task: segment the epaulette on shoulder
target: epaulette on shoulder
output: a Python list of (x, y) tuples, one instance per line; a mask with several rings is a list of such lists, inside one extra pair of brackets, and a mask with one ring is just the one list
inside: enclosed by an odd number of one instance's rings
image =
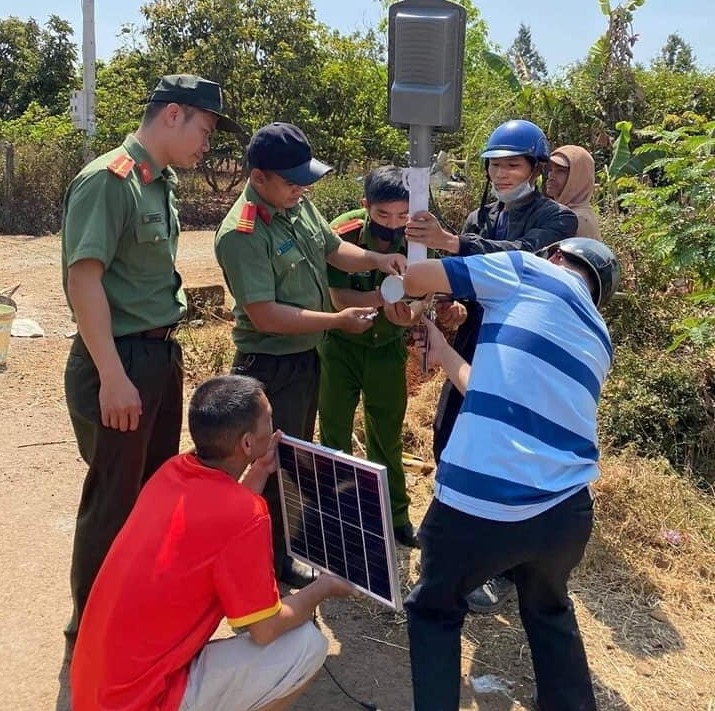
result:
[(341, 236), (363, 228), (364, 224), (364, 220), (360, 218), (353, 218), (333, 228), (336, 233)]
[(135, 165), (135, 161), (128, 155), (124, 154), (120, 154), (106, 166), (107, 170), (121, 179), (126, 179), (129, 174)]
[(257, 205), (252, 202), (248, 201), (244, 203), (241, 211), (238, 222), (235, 228), (237, 232), (248, 234), (253, 233), (255, 226), (255, 222), (257, 211)]

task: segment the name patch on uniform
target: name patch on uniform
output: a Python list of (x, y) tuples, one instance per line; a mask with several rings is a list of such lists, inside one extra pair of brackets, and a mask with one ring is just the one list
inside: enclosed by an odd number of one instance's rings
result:
[(290, 250), (294, 245), (293, 239), (289, 239), (284, 242), (277, 247), (276, 252), (277, 256), (281, 256)]
[(163, 222), (163, 215), (160, 213), (151, 213), (147, 214), (142, 214), (142, 224), (150, 224), (159, 223)]

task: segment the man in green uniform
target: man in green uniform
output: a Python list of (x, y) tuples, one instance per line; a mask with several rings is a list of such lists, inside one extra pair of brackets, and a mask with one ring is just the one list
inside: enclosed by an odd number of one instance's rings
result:
[[(337, 329), (360, 334), (372, 328), (374, 307), (355, 307), (333, 312), (327, 280), (327, 263), (344, 271), (366, 271), (376, 269), (390, 274), (404, 271), (405, 261), (403, 255), (372, 253), (339, 238), (303, 192), (331, 169), (313, 158), (309, 143), (301, 130), (290, 123), (273, 123), (260, 128), (251, 139), (246, 153), (250, 172), (245, 189), (219, 227), (215, 242), (216, 255), (229, 289), (235, 300), (233, 338), (237, 350), (233, 365), (234, 372), (254, 377), (263, 382), (272, 405), (275, 426), (286, 434), (312, 441), (317, 408), (320, 364), (316, 348), (327, 330)], [(264, 491), (272, 521), (275, 572), (278, 579), (299, 588), (311, 581), (310, 569), (286, 555), (277, 479), (270, 479)]]
[[(329, 331), (319, 349), (322, 365), (319, 398), (320, 435), (322, 444), (348, 452), (352, 452), (352, 434), (355, 411), (362, 392), (365, 427), (365, 444), (368, 459), (385, 465), (387, 470), (395, 539), (405, 546), (418, 547), (418, 542), (409, 519), (409, 503), (402, 460), (402, 427), (407, 404), (405, 328), (416, 323), (422, 313), (421, 302), (413, 302), (412, 309), (405, 303), (385, 304), (378, 289), (385, 275), (376, 270), (348, 273), (329, 267), (328, 276), (331, 297), (335, 307), (370, 306), (380, 309), (371, 329), (361, 334), (353, 334), (341, 331)], [(401, 169), (393, 166), (381, 166), (365, 177), (363, 207), (337, 217), (331, 224), (342, 239), (377, 252), (406, 254), (404, 233), (409, 214), (409, 194), (403, 183)]]
[(81, 455), (89, 466), (79, 505), (71, 565), (72, 619), (66, 631), (69, 655), (92, 583), (112, 542), (133, 507), (142, 485), (166, 459), (178, 452), (182, 417), (183, 373), (181, 348), (172, 337), (178, 321), (185, 315), (186, 301), (175, 266), (179, 226), (174, 190), (178, 180), (170, 165), (191, 169), (209, 149), (209, 140), (215, 129), (237, 131), (239, 126), (223, 115), (220, 85), (193, 75), (170, 75), (162, 78), (149, 98), (138, 130), (127, 137), (121, 146), (90, 162), (72, 181), (65, 196), (62, 232), (62, 281), (78, 330), (70, 351), (65, 372), (66, 400)]

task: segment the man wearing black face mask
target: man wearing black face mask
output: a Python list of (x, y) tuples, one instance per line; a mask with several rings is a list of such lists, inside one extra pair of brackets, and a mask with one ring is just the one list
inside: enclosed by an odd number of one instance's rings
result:
[[(397, 543), (412, 547), (418, 545), (409, 516), (409, 502), (402, 463), (402, 427), (407, 401), (405, 369), (407, 356), (404, 330), (418, 321), (423, 309), (422, 303), (385, 305), (378, 289), (385, 275), (377, 271), (347, 273), (328, 267), (328, 277), (332, 302), (336, 309), (358, 306), (379, 308), (371, 329), (361, 334), (348, 334), (342, 331), (329, 331), (319, 350), (321, 361), (321, 376), (319, 394), (319, 416), (321, 443), (351, 453), (354, 414), (362, 392), (365, 417), (365, 445), (368, 459), (387, 466), (393, 524)], [(404, 231), (408, 219), (409, 195), (402, 181), (402, 170), (393, 166), (381, 166), (365, 178), (363, 208), (343, 214), (330, 224), (341, 238), (375, 252), (406, 254)]]

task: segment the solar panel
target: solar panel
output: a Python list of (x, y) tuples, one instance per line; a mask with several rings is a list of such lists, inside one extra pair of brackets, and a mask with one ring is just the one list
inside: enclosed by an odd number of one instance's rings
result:
[(288, 554), (319, 570), (334, 574), (348, 581), (367, 595), (397, 611), (402, 609), (399, 579), (386, 473), (386, 467), (315, 444), (284, 435), (279, 445), (279, 481)]

